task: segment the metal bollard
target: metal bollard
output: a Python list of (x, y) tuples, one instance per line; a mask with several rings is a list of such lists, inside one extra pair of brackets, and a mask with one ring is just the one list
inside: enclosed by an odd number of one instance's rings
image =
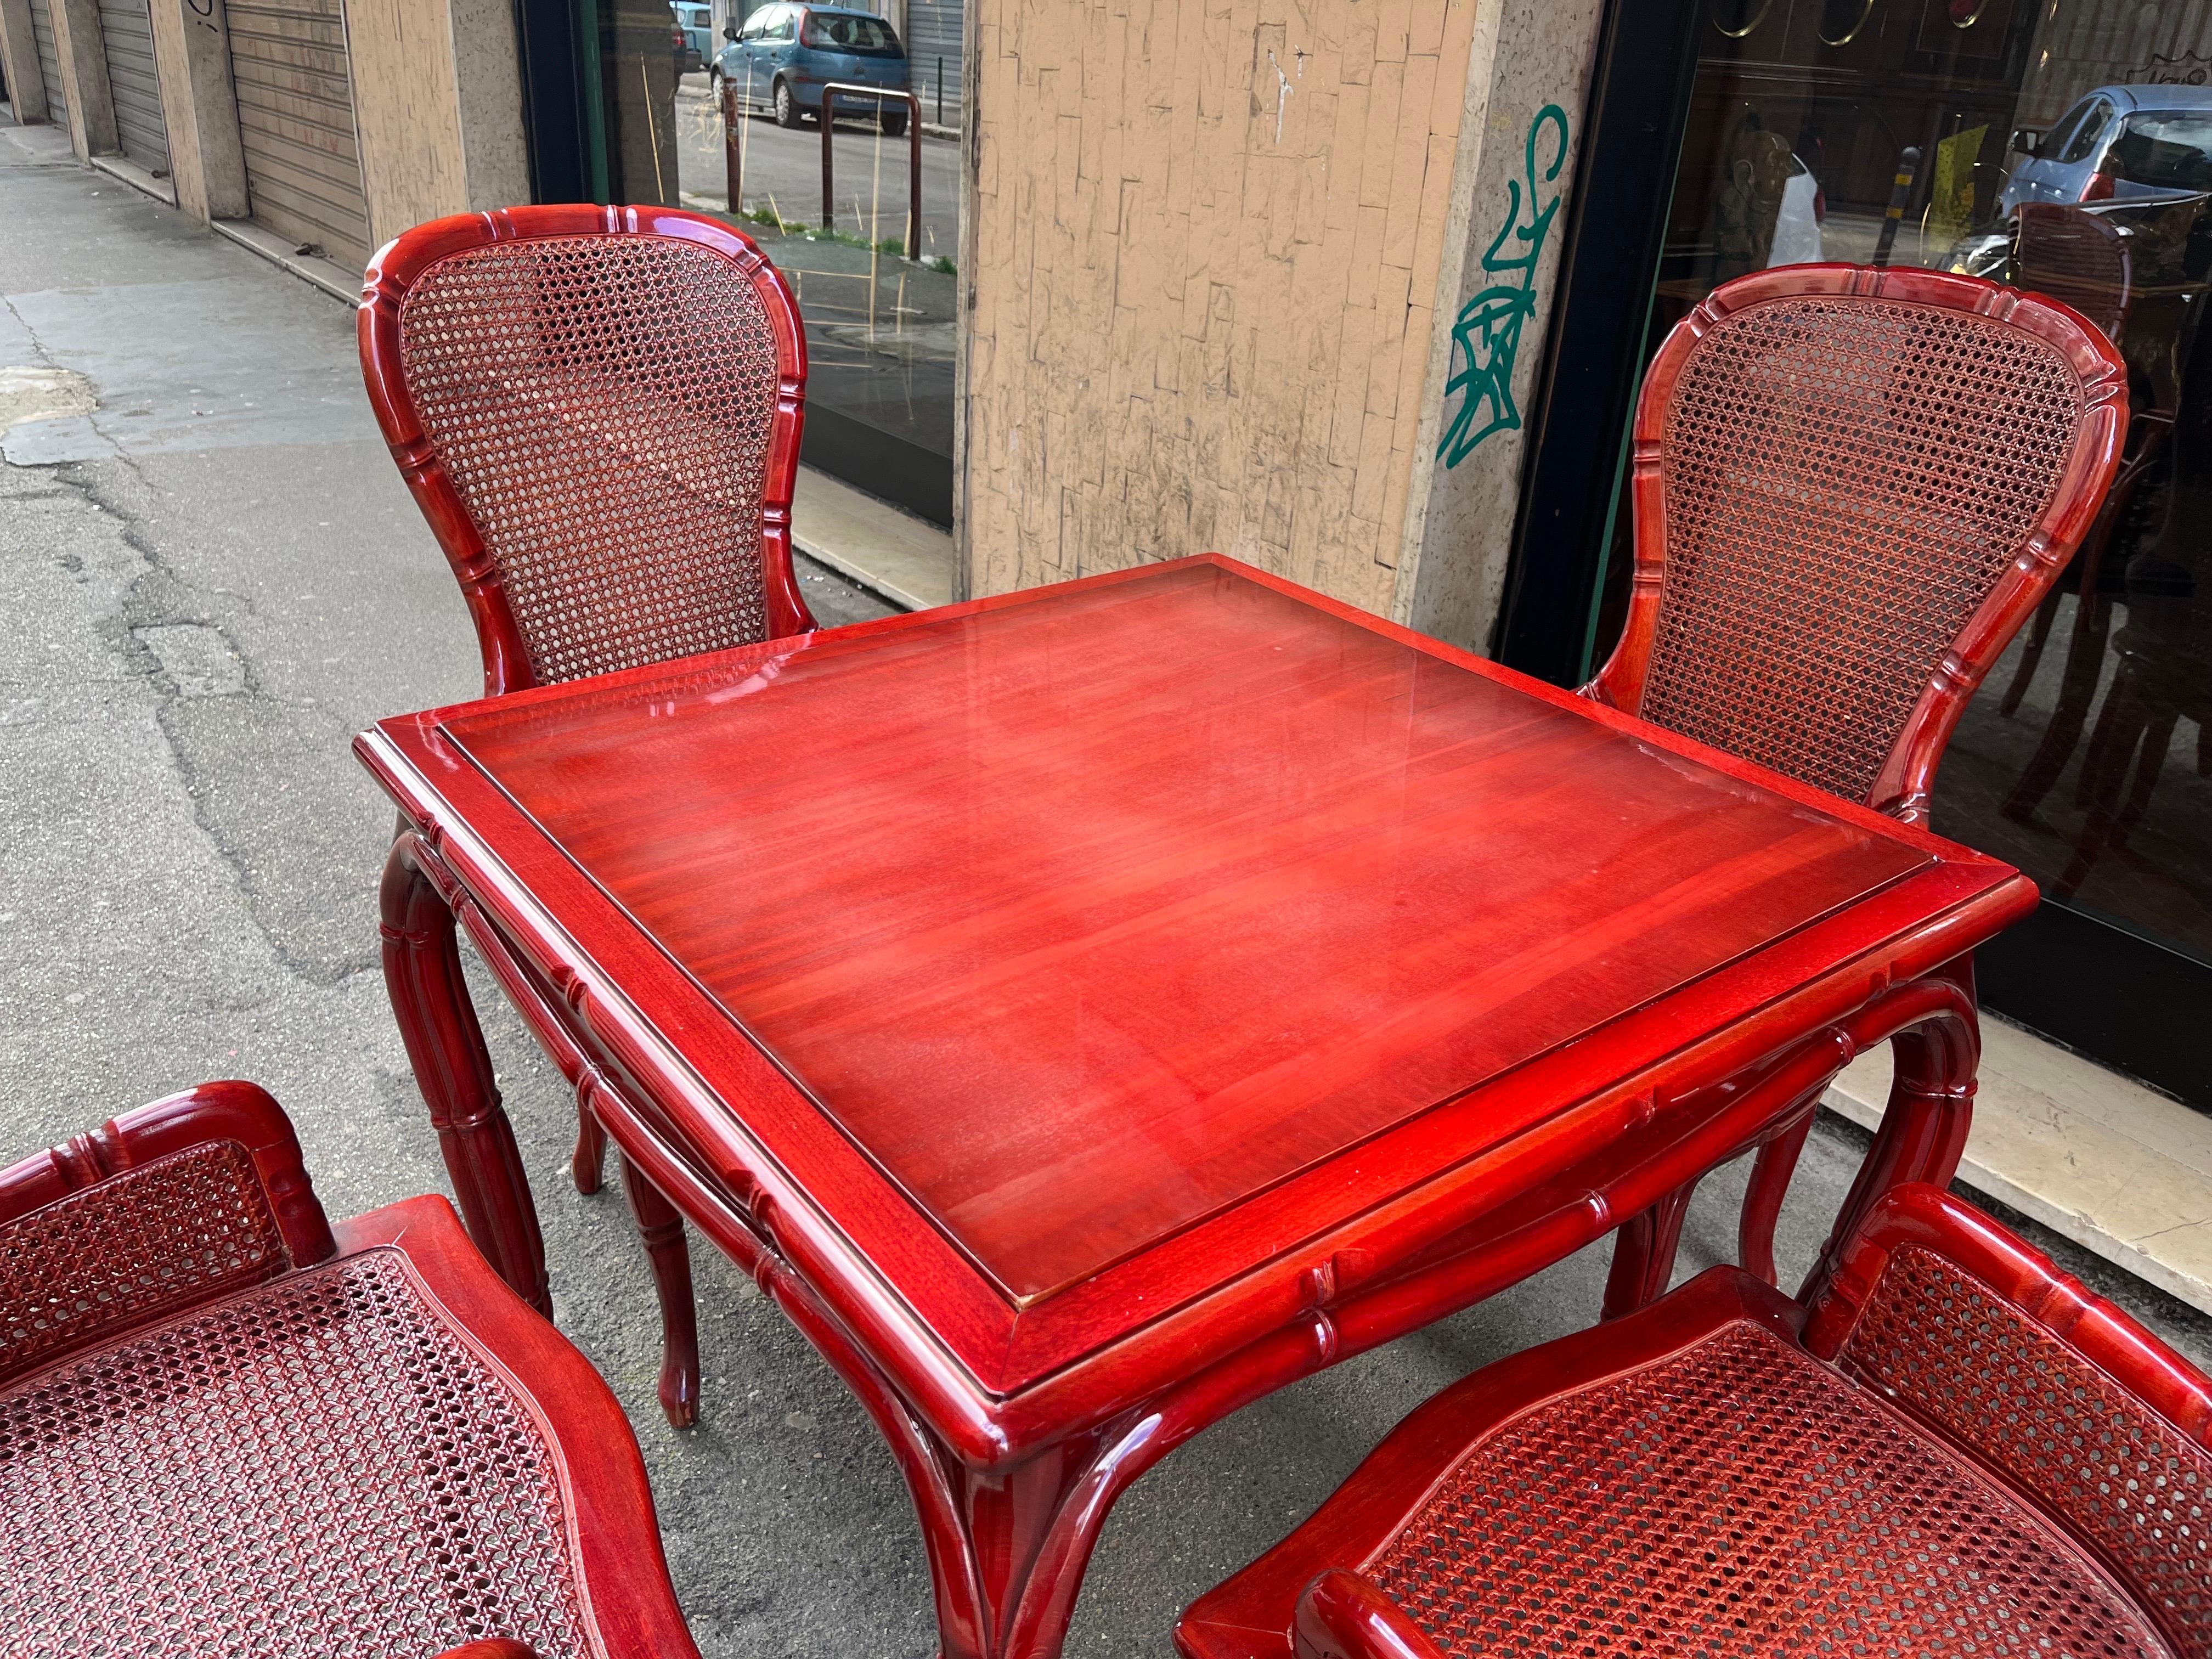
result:
[(1922, 152), (1916, 147), (1907, 147), (1900, 152), (1893, 191), (1871, 264), (1879, 269), (1888, 266), (1896, 234), (1913, 187)]

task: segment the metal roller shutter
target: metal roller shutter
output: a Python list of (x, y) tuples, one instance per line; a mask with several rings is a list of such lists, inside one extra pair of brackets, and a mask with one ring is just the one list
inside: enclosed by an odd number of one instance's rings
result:
[(165, 174), (170, 167), (165, 123), (147, 0), (99, 0), (99, 15), (118, 134), (125, 155), (152, 173)]
[(227, 9), (233, 72), (252, 218), (297, 243), (319, 245), (335, 262), (364, 266), (371, 250), (340, 0), (229, 0)]
[(50, 8), (52, 0), (30, 0), (30, 9), (36, 53), (43, 78), (49, 121), (60, 125), (67, 125), (58, 64), (58, 57)]
[(935, 123), (939, 118), (939, 81), (941, 63), (943, 122), (949, 126), (962, 127), (963, 0), (908, 0), (906, 10), (906, 38), (912, 84), (923, 103), (924, 119)]

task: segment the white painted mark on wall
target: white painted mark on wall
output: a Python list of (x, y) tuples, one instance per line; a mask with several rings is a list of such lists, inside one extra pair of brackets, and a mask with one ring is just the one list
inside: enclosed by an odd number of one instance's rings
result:
[[(1285, 115), (1288, 99), (1293, 91), (1290, 78), (1282, 70), (1274, 50), (1269, 49), (1267, 54), (1271, 64), (1278, 76), (1279, 83), (1278, 106), (1274, 137), (1278, 145), (1281, 142)], [(1294, 53), (1299, 71), (1302, 77), (1304, 52)]]

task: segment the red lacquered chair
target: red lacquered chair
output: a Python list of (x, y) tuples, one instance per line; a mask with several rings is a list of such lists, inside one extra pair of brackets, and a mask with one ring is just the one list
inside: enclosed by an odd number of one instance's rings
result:
[(1194, 1604), (1176, 1632), (1187, 1659), (1474, 1659), (1510, 1655), (1891, 1656), (1908, 1659), (2020, 1653), (2118, 1659), (2204, 1659), (2212, 1644), (2212, 1381), (1986, 1217), (1930, 1186), (1900, 1187), (1871, 1211), (1808, 1310), (1739, 1268), (1717, 1267), (1629, 1318), (1526, 1352), (1473, 1375), (1410, 1416), (1313, 1517), (1269, 1554)]
[[(490, 696), (812, 630), (791, 565), (790, 516), (801, 437), (807, 364), (804, 325), (786, 282), (749, 237), (721, 222), (668, 208), (542, 205), (440, 219), (407, 231), (373, 257), (358, 316), (359, 349), (370, 401), (399, 468), (451, 562), (471, 613)], [(696, 1415), (696, 1364), (688, 1259), (677, 1213), (628, 1167), (624, 1180), (652, 1257), (665, 1327), (664, 1406), (679, 1425)], [(586, 1194), (599, 1187), (605, 1137), (581, 1100), (573, 1180)]]
[(167, 1655), (244, 1659), (276, 1653), (472, 1659), (697, 1659), (666, 1577), (644, 1468), (619, 1405), (586, 1360), (496, 1278), (441, 1198), (408, 1199), (331, 1227), (313, 1193), (291, 1127), (272, 1098), (250, 1084), (220, 1081), (147, 1106), (0, 1173), (0, 1652), (30, 1655)]
[[(1914, 270), (1806, 264), (1756, 273), (1720, 287), (1668, 335), (1646, 375), (1633, 430), (1634, 577), (1625, 630), (1609, 660), (1581, 694), (1912, 823), (1924, 823), (1936, 767), (1968, 700), (2082, 541), (2112, 484), (2128, 421), (2126, 365), (2108, 337), (2069, 307), (1975, 277)], [(1741, 1226), (1740, 1260), (1771, 1284), (1773, 1224), (1822, 1090), (1814, 1090), (1763, 1133)], [(1647, 1304), (1668, 1285), (1690, 1186), (1623, 1228), (1605, 1309), (1616, 1316)], [(1901, 1071), (1949, 1076), (1930, 1046), (1950, 1038), (1917, 1027), (1894, 1037)]]

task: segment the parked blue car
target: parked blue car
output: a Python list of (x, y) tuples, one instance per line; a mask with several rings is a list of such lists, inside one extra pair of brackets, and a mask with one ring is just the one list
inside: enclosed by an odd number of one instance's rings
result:
[(673, 27), (682, 37), (675, 43), (678, 75), (706, 70), (713, 56), (712, 5), (696, 0), (672, 0)]
[[(740, 28), (726, 29), (729, 40), (718, 56), (710, 75), (718, 95), (723, 81), (736, 88), (740, 103), (748, 112), (770, 112), (781, 126), (797, 127), (806, 114), (819, 118), (823, 88), (827, 83), (857, 84), (905, 92), (909, 87), (908, 64), (903, 46), (887, 21), (866, 11), (776, 1), (754, 10)], [(903, 101), (878, 105), (875, 114), (887, 136), (904, 134), (908, 111)], [(866, 113), (866, 103), (840, 94), (839, 111)]]
[(2012, 147), (2025, 155), (1998, 196), (1998, 218), (2008, 218), (2017, 207), (2028, 203), (2084, 203), (2169, 197), (2212, 191), (2212, 87), (2161, 85), (2108, 85), (2090, 92), (2046, 132), (2017, 131)]

